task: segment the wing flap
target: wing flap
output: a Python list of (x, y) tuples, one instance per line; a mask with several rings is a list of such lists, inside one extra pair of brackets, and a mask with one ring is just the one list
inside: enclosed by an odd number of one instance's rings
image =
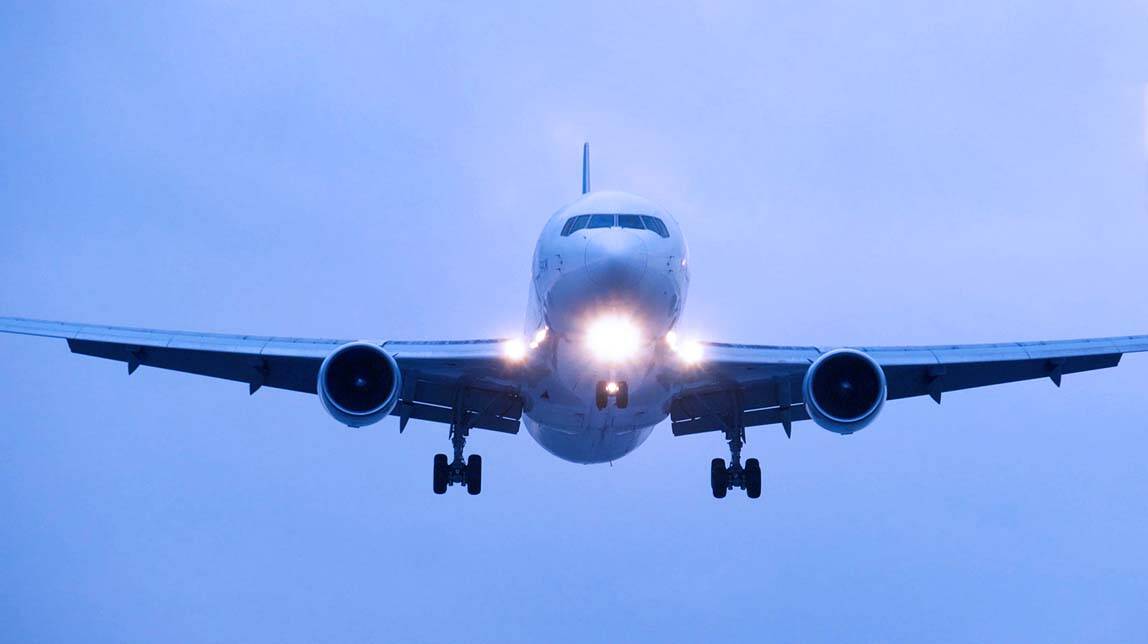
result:
[(698, 390), (683, 390), (671, 401), (670, 412), (672, 432), (676, 435), (683, 435), (714, 431), (736, 426), (749, 427), (771, 424), (787, 424), (809, 418), (801, 401), (801, 379), (804, 373), (793, 373), (786, 367), (775, 377), (768, 379)]
[(884, 367), (888, 383), (888, 399), (892, 400), (935, 393), (954, 391), (1043, 378), (1050, 378), (1059, 385), (1060, 375), (1117, 367), (1123, 354), (1115, 353), (1089, 356), (1039, 358), (1024, 360), (1011, 360), (991, 362), (954, 362), (929, 365), (892, 365)]
[(159, 346), (146, 346), (68, 338), (67, 343), (73, 353), (128, 363), (130, 373), (141, 365), (246, 383), (254, 389), (265, 386), (315, 394), (318, 372), (321, 362), (321, 358), (284, 355), (244, 353), (182, 349)]
[(407, 401), (400, 403), (391, 414), (402, 418), (415, 419), (450, 425), (457, 421), (469, 429), (482, 429), (517, 435), (520, 426), (521, 404), (517, 405), (517, 412), (513, 411), (515, 402), (508, 400), (504, 413), (485, 413), (471, 409), (465, 409), (458, 416), (452, 408)]
[(392, 413), (403, 419), (411, 418), (449, 424), (468, 429), (475, 428), (514, 434), (518, 432), (523, 409), (523, 402), (517, 387), (504, 384), (515, 379), (500, 359), (471, 356), (468, 360), (455, 359), (458, 364), (449, 369), (444, 367), (445, 356), (440, 353), (432, 356), (424, 355), (420, 357), (400, 356), (399, 363), (403, 371), (404, 390), (400, 403)]
[[(786, 408), (777, 407), (766, 409), (761, 409), (742, 412), (741, 416), (743, 427), (751, 427), (776, 424), (785, 424), (810, 419), (803, 403)], [(676, 436), (681, 436), (722, 430), (725, 426), (723, 417), (719, 415), (709, 415), (696, 418), (689, 418), (671, 422), (672, 433)]]
[(329, 352), (346, 341), (340, 340), (186, 332), (72, 323), (15, 318), (0, 318), (0, 332), (66, 339), (72, 353), (124, 362), (131, 374), (141, 365), (247, 383), (251, 392), (265, 386), (315, 394), (319, 366)]

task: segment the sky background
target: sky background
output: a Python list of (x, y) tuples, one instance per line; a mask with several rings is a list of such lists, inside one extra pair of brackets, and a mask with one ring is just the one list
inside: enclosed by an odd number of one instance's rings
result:
[[(593, 141), (593, 186), (642, 193), (676, 214), (689, 240), (693, 278), (683, 329), (705, 339), (789, 344), (897, 344), (1047, 339), (1148, 332), (1148, 4), (1138, 2), (976, 2), (571, 3), (540, 9), (536, 3), (4, 3), (0, 8), (0, 314), (190, 330), (310, 336), (449, 339), (505, 336), (521, 331), (532, 247), (548, 215), (579, 193), (580, 142)], [(431, 494), (432, 455), (449, 447), (445, 427), (416, 422), (400, 437), (394, 419), (354, 432), (328, 418), (315, 397), (144, 369), (129, 379), (122, 364), (71, 356), (62, 341), (0, 336), (0, 640), (7, 642), (650, 641), (1133, 641), (1145, 633), (1148, 357), (1127, 356), (1121, 369), (1067, 377), (1061, 390), (1044, 381), (890, 404), (871, 428), (844, 438), (802, 422), (788, 441), (778, 429), (751, 429), (746, 453), (765, 465), (763, 499), (710, 498), (707, 461), (727, 451), (713, 434), (675, 439), (663, 424), (640, 450), (612, 465), (578, 466), (550, 457), (526, 435), (475, 434), (469, 446), (485, 457), (484, 494)]]

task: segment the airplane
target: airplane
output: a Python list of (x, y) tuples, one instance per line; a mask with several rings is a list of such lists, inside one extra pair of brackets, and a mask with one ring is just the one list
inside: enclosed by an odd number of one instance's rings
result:
[(129, 375), (144, 365), (246, 383), (251, 394), (266, 386), (316, 395), (331, 418), (357, 429), (396, 415), (401, 433), (412, 419), (447, 425), (454, 456), (434, 456), (432, 488), (437, 495), (458, 484), (474, 496), (482, 491), (482, 458), (477, 454), (463, 455), (472, 429), (517, 434), (522, 423), (537, 443), (560, 459), (583, 464), (612, 462), (637, 449), (668, 416), (673, 436), (715, 432), (728, 444), (729, 460), (712, 458), (710, 472), (711, 495), (719, 499), (735, 488), (756, 499), (762, 491), (762, 469), (757, 458), (741, 459), (747, 428), (775, 425), (791, 436), (793, 423), (806, 420), (837, 434), (850, 435), (872, 424), (888, 400), (928, 395), (939, 404), (945, 392), (1047, 377), (1059, 388), (1063, 375), (1117, 366), (1124, 353), (1148, 351), (1148, 335), (1058, 341), (968, 345), (857, 347), (775, 346), (686, 340), (675, 331), (686, 301), (691, 268), (682, 229), (670, 214), (639, 195), (590, 189), (589, 143), (582, 147), (582, 195), (552, 215), (543, 228), (533, 255), (526, 325), (521, 338), (451, 341), (313, 339), (168, 331), (0, 317), (0, 332), (66, 339), (72, 353), (126, 362)]

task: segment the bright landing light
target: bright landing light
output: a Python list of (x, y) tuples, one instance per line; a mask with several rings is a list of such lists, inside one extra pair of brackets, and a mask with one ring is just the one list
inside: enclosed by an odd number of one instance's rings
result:
[(627, 317), (619, 315), (605, 315), (595, 320), (589, 327), (586, 338), (588, 347), (596, 358), (603, 361), (616, 363), (623, 362), (633, 357), (638, 351), (642, 343), (641, 333), (637, 326)]
[(670, 330), (665, 337), (667, 343), (673, 352), (686, 364), (693, 365), (701, 362), (704, 356), (704, 351), (703, 346), (700, 342), (692, 340), (683, 341), (679, 339), (675, 331)]
[(548, 327), (542, 325), (534, 334), (529, 344), (520, 339), (511, 339), (504, 342), (502, 346), (503, 354), (504, 358), (512, 362), (521, 362), (525, 360), (530, 352), (538, 349), (546, 339), (548, 335)]
[(513, 362), (519, 362), (525, 359), (527, 352), (527, 346), (522, 340), (516, 339), (512, 339), (506, 341), (503, 345), (503, 353), (506, 358)]
[(531, 350), (538, 348), (546, 339), (548, 332), (548, 327), (543, 326), (536, 331), (532, 340), (529, 346)]
[(691, 364), (696, 364), (701, 362), (704, 354), (703, 347), (700, 342), (691, 340), (683, 343), (677, 352), (684, 362)]

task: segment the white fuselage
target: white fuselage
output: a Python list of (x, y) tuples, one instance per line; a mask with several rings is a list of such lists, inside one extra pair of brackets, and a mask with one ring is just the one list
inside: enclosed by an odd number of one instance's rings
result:
[[(675, 356), (665, 338), (679, 320), (689, 284), (687, 248), (679, 227), (670, 215), (645, 199), (624, 192), (590, 192), (553, 215), (542, 232), (534, 253), (526, 338), (546, 337), (535, 345), (526, 359), (532, 361), (543, 375), (523, 391), (525, 403), (524, 423), (534, 439), (555, 456), (581, 464), (612, 461), (634, 450), (668, 414), (671, 388), (657, 377)], [(603, 316), (627, 320), (638, 332), (633, 353), (622, 360), (609, 360), (595, 354), (586, 336), (591, 326)], [(622, 410), (612, 401), (600, 410), (596, 402), (597, 387), (603, 380), (627, 384), (629, 404)], [(606, 219), (589, 220), (598, 224), (570, 232), (566, 224), (579, 215), (615, 215), (613, 226), (605, 227)], [(664, 223), (664, 229), (622, 226), (636, 221), (619, 215), (636, 215)]]

